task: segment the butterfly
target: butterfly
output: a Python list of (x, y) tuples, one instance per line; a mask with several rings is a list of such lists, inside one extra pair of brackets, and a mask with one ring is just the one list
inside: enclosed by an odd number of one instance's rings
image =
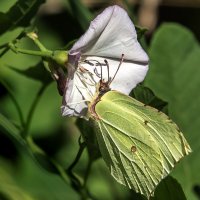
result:
[(102, 156), (107, 165), (112, 176), (120, 183), (148, 197), (152, 196), (155, 189), (162, 179), (167, 176), (178, 162), (185, 156), (191, 152), (191, 148), (176, 124), (165, 114), (154, 108), (144, 104), (129, 96), (117, 91), (111, 90), (110, 86), (114, 78), (108, 77), (107, 81), (101, 79), (97, 87), (97, 93), (88, 106), (88, 110), (90, 117), (94, 123), (97, 131), (96, 136)]

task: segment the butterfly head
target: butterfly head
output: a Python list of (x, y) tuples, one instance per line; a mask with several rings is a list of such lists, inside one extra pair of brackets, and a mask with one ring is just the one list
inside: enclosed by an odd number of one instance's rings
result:
[(109, 81), (100, 80), (98, 88), (98, 95), (101, 96), (112, 89), (110, 87)]
[(97, 87), (97, 92), (99, 96), (104, 96), (102, 95), (111, 90), (110, 86), (113, 81), (115, 78), (122, 63), (124, 59), (124, 54), (122, 54), (120, 62), (116, 71), (113, 77), (111, 78), (109, 74), (109, 64), (107, 60), (105, 59), (104, 61), (107, 67), (108, 78), (106, 82), (103, 78), (102, 80), (102, 65), (101, 68), (101, 78)]

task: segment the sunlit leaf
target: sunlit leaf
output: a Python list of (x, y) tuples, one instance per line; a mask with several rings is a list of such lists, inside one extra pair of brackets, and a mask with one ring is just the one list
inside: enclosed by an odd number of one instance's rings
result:
[(18, 27), (12, 30), (8, 31), (1, 35), (0, 40), (0, 57), (1, 57), (10, 50), (10, 49), (8, 45), (9, 42), (16, 42), (16, 41), (21, 39), (26, 36), (24, 28)]
[(8, 0), (10, 1), (5, 0), (1, 0), (0, 12), (6, 13), (17, 1), (18, 0)]

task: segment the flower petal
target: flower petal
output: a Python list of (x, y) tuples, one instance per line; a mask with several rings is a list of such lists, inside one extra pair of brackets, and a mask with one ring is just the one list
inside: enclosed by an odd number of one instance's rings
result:
[(61, 108), (62, 115), (65, 116), (77, 116), (82, 117), (86, 116), (87, 112), (87, 103), (91, 101), (96, 90), (96, 85), (99, 80), (98, 78), (93, 75), (94, 66), (92, 70), (91, 66), (88, 71), (87, 69), (82, 67), (82, 70), (84, 69), (85, 71), (81, 71), (81, 68), (77, 68), (75, 74), (73, 70), (73, 69), (74, 68), (69, 65), (68, 76), (67, 82), (64, 95), (63, 96), (63, 100)]
[(127, 11), (116, 5), (107, 8), (91, 22), (89, 29), (86, 32), (73, 46), (69, 53), (73, 55), (79, 53), (79, 52), (83, 55), (89, 55), (116, 58), (120, 58), (123, 52), (126, 56), (126, 59), (134, 61), (138, 61), (144, 63), (148, 63), (148, 57), (145, 52), (140, 45), (137, 40), (137, 35), (133, 24), (126, 12)]
[(85, 99), (82, 94), (83, 93), (79, 91), (75, 84), (72, 83), (75, 81), (71, 80), (69, 82), (69, 90), (66, 90), (66, 93), (63, 99), (63, 104), (62, 102), (61, 110), (62, 116), (80, 116), (78, 117), (86, 116), (87, 112), (87, 103), (82, 101)]

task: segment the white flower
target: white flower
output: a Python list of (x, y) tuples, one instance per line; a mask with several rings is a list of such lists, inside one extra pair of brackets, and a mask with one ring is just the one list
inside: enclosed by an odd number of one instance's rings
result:
[(134, 26), (126, 11), (120, 7), (115, 5), (107, 8), (91, 22), (89, 29), (86, 32), (73, 46), (68, 55), (68, 74), (62, 106), (62, 116), (78, 116), (82, 117), (86, 116), (89, 100), (90, 102), (96, 92), (96, 86), (100, 79), (101, 75), (101, 67), (102, 69), (102, 76), (104, 80), (108, 80), (108, 70), (104, 60), (106, 59), (109, 65), (109, 77), (113, 77), (122, 58), (122, 54), (124, 54), (124, 59), (115, 78), (110, 85), (111, 89), (119, 91), (123, 93), (128, 94), (139, 82), (143, 81), (148, 69), (148, 56), (139, 44)]

